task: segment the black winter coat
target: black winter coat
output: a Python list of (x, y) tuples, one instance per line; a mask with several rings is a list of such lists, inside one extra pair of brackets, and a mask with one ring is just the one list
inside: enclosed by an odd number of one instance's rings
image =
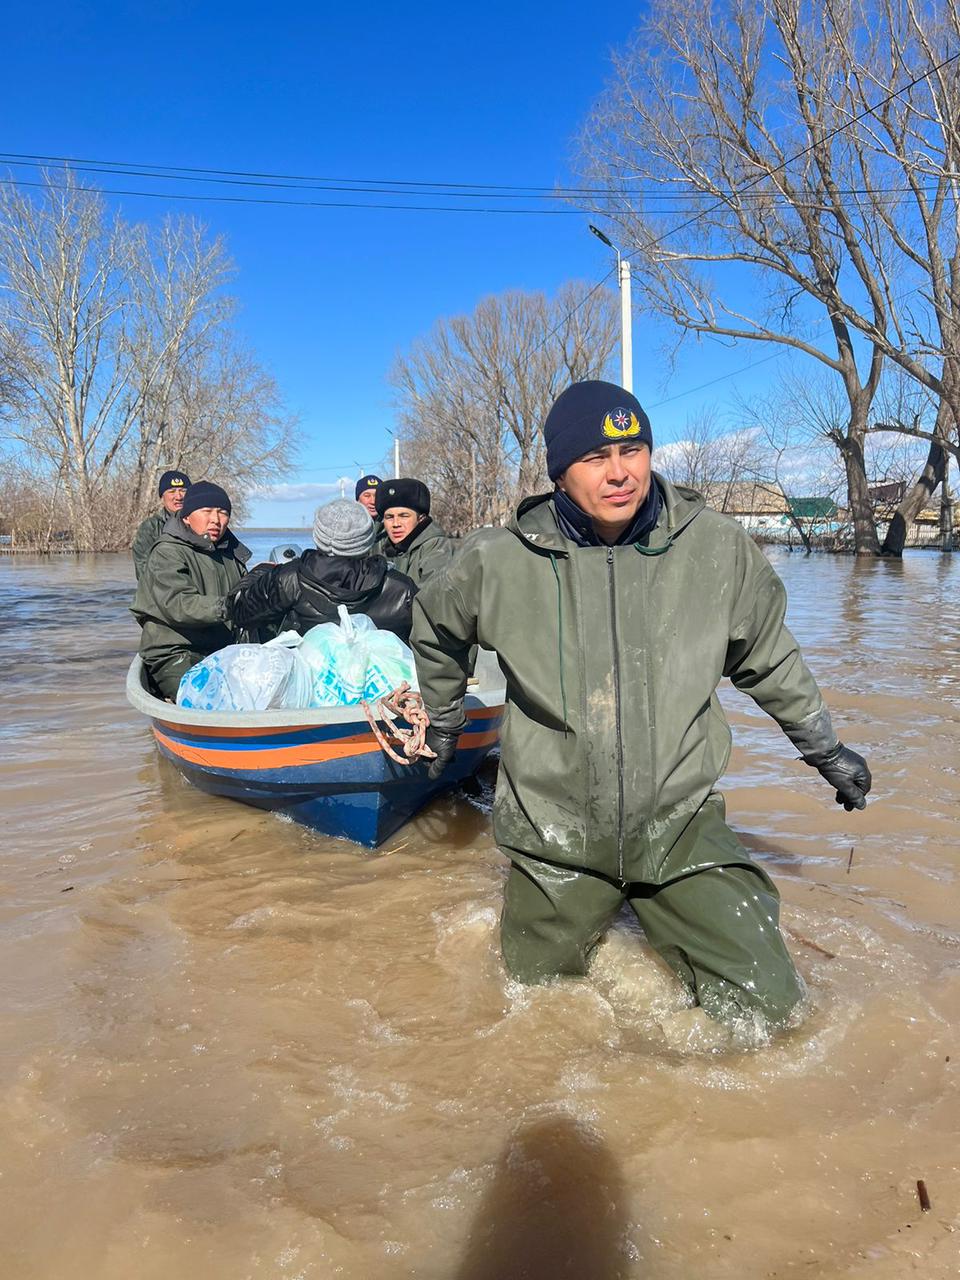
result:
[(302, 635), (318, 624), (339, 621), (338, 606), (343, 604), (351, 614), (362, 613), (370, 617), (378, 628), (389, 630), (408, 642), (412, 622), (412, 603), (417, 590), (413, 581), (404, 574), (389, 570), (386, 559), (379, 554), (360, 557), (333, 556), (309, 549), (299, 557), (276, 567), (259, 568), (249, 575), (234, 597), (232, 617), (238, 622), (248, 617), (262, 619), (265, 615), (282, 620), (280, 630), (295, 629)]

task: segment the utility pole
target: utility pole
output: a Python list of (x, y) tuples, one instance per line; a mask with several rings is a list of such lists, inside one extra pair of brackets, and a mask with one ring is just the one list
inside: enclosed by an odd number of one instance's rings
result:
[(618, 268), (621, 305), (621, 385), (628, 391), (633, 392), (632, 320), (631, 287), (631, 269), (629, 260), (621, 256), (618, 250)]
[(345, 495), (345, 480), (342, 476), (338, 481), (340, 494), (340, 500), (344, 499)]
[(953, 520), (954, 502), (948, 478), (948, 474), (946, 470), (941, 485), (940, 535), (941, 547), (942, 552), (952, 552), (954, 548), (953, 529)]
[(632, 321), (631, 285), (631, 273), (630, 262), (604, 233), (592, 224), (588, 224), (590, 232), (616, 252), (618, 281), (621, 303), (621, 384), (625, 390), (633, 392)]
[(398, 435), (395, 435), (394, 440), (394, 478), (400, 478), (400, 444)]

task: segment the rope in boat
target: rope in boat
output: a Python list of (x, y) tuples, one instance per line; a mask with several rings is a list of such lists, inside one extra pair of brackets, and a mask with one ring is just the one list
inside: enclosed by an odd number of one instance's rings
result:
[[(436, 754), (425, 744), (425, 735), (430, 722), (420, 694), (411, 688), (408, 682), (403, 682), (393, 690), (376, 701), (373, 708), (365, 701), (360, 702), (371, 729), (384, 753), (396, 763), (408, 766), (418, 759), (434, 759)], [(398, 754), (388, 740), (389, 736), (398, 741), (403, 751), (403, 755)], [(399, 718), (411, 725), (409, 729), (401, 728), (396, 723)], [(383, 728), (377, 723), (378, 718), (383, 721)]]

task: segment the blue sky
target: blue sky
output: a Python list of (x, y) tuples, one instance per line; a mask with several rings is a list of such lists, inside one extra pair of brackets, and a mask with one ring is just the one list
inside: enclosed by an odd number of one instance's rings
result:
[[(378, 180), (550, 186), (571, 181), (572, 138), (607, 76), (611, 49), (625, 43), (641, 12), (637, 3), (490, 3), (481, 6), (317, 5), (56, 3), (18, 7), (5, 18), (2, 151), (167, 165)], [(587, 217), (571, 212), (540, 216), (193, 203), (183, 195), (219, 190), (207, 185), (150, 182), (164, 198), (114, 197), (129, 219), (157, 219), (167, 212), (192, 212), (225, 238), (239, 271), (232, 290), (241, 302), (239, 327), (277, 378), (290, 407), (303, 421), (296, 501), (257, 501), (252, 524), (298, 526), (322, 497), (321, 486), (375, 467), (390, 449), (391, 395), (385, 376), (394, 357), (441, 317), (471, 310), (483, 296), (513, 287), (552, 291), (567, 278), (597, 281), (611, 264), (605, 248), (587, 232)], [(637, 316), (634, 333), (635, 390), (652, 412), (655, 435), (664, 442), (681, 434), (686, 414), (769, 377), (780, 361), (694, 394), (686, 392), (768, 355), (761, 347), (694, 346), (671, 374), (658, 350), (664, 335)], [(148, 189), (140, 179), (98, 179), (103, 186)], [(389, 202), (390, 196), (330, 195), (317, 198)]]

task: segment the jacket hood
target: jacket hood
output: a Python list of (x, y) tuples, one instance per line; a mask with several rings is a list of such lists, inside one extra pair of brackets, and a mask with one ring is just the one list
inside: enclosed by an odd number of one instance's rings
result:
[[(513, 519), (507, 527), (519, 538), (533, 549), (556, 554), (569, 554), (573, 544), (562, 534), (557, 524), (551, 492), (525, 499), (521, 502)], [(693, 490), (682, 486), (676, 486), (654, 471), (652, 480), (659, 485), (663, 498), (661, 513), (656, 526), (649, 535), (644, 550), (656, 552), (666, 551), (676, 538), (706, 506), (702, 496)]]
[(371, 595), (379, 592), (388, 571), (387, 560), (381, 555), (371, 555), (360, 557), (350, 557), (329, 555), (316, 550), (307, 550), (300, 558), (300, 577), (302, 583), (321, 593), (333, 602), (347, 604), (360, 603)]
[(208, 539), (197, 534), (187, 526), (178, 514), (171, 514), (162, 527), (161, 535), (170, 537), (210, 555), (214, 550), (230, 553), (238, 560), (243, 563), (250, 559), (252, 553), (236, 536), (228, 527), (221, 539), (215, 545)]

